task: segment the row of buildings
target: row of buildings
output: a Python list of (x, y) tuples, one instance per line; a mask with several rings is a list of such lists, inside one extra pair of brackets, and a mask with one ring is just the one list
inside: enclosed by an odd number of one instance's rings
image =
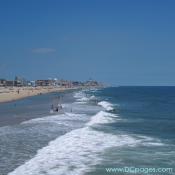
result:
[(28, 84), (27, 85), (28, 82), (23, 78), (15, 77), (15, 79), (13, 80), (0, 79), (0, 84), (1, 88), (3, 85), (4, 87), (7, 86), (19, 86), (17, 87), (23, 86), (27, 86)]
[(15, 86), (18, 87), (29, 86), (33, 87), (42, 86), (50, 86), (65, 87), (72, 88), (70, 87), (85, 86), (98, 86), (100, 85), (97, 81), (91, 80), (85, 82), (75, 81), (62, 80), (55, 79), (57, 78), (51, 79), (42, 80), (30, 81), (26, 80), (25, 78), (19, 77), (16, 76), (14, 80), (12, 80), (0, 79), (0, 87), (11, 87)]

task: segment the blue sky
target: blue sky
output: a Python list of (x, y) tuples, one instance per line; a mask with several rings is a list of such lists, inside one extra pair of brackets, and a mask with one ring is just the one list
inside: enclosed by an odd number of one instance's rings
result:
[(21, 0), (0, 0), (0, 78), (6, 78), (13, 79), (15, 75), (23, 76), (29, 79), (43, 79), (51, 77), (63, 78), (73, 80), (86, 80), (90, 78), (115, 85), (175, 85), (175, 21), (175, 2), (171, 0), (158, 1), (154, 0), (31, 0), (27, 1)]

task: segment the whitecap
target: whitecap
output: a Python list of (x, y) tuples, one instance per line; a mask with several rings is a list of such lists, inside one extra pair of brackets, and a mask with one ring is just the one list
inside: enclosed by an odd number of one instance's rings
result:
[(102, 101), (97, 104), (101, 106), (104, 108), (108, 111), (112, 111), (114, 108), (113, 109), (113, 104), (110, 103), (106, 101)]
[(86, 124), (88, 125), (101, 124), (114, 122), (114, 118), (119, 117), (117, 115), (103, 111), (101, 111), (99, 112), (91, 118), (91, 120)]

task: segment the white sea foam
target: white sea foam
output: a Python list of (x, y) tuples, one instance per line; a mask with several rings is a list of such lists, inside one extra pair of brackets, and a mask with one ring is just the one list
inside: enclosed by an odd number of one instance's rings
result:
[(104, 108), (108, 111), (110, 111), (114, 109), (113, 106), (114, 105), (106, 101), (102, 101), (97, 104), (101, 106)]
[(38, 151), (36, 156), (22, 165), (17, 168), (12, 172), (7, 175), (11, 175), (58, 175), (82, 175), (90, 169), (94, 165), (98, 164), (102, 160), (100, 157), (100, 153), (102, 153), (107, 149), (114, 147), (136, 146), (141, 144), (141, 140), (137, 140), (134, 138), (127, 135), (117, 135), (107, 134), (100, 132), (92, 130), (86, 126), (85, 128), (74, 130), (60, 137), (55, 140), (50, 142), (48, 146), (45, 147)]
[(163, 146), (166, 145), (160, 142), (147, 142), (143, 145), (148, 146)]
[(161, 146), (166, 145), (159, 140), (159, 139), (151, 137), (139, 135), (139, 138), (143, 140), (143, 143), (141, 143), (145, 146)]
[(90, 95), (90, 100), (95, 100), (96, 98), (93, 94), (91, 97)]
[(55, 115), (48, 116), (39, 118), (32, 119), (27, 121), (22, 122), (21, 124), (30, 124), (34, 123), (32, 124), (37, 123), (54, 123), (61, 124), (65, 124), (65, 120), (71, 120), (69, 119), (73, 120), (71, 119), (75, 120), (80, 119), (78, 118), (86, 116), (86, 114), (82, 114), (70, 113), (67, 112), (67, 113)]
[(22, 165), (17, 168), (12, 172), (7, 175), (65, 175), (69, 174), (70, 175), (81, 175), (88, 171), (91, 166), (97, 164), (101, 160), (99, 154), (108, 148), (112, 147), (129, 146), (135, 146), (139, 141), (127, 135), (118, 135), (118, 136), (97, 131), (93, 130), (87, 126), (83, 128), (74, 130), (60, 137), (55, 140), (50, 142), (48, 146), (45, 147), (38, 151), (36, 156)]
[(81, 97), (83, 98), (77, 99), (77, 101), (84, 102), (88, 101), (90, 99), (86, 97)]
[(114, 118), (119, 117), (117, 115), (109, 113), (104, 111), (101, 111), (99, 112), (91, 118), (91, 120), (86, 124), (88, 125), (101, 124), (106, 123), (110, 123), (114, 121)]
[(79, 91), (79, 92), (74, 93), (74, 97), (77, 98), (81, 98), (86, 96), (86, 95), (83, 91)]
[(76, 92), (74, 95), (75, 99), (76, 97), (76, 102), (74, 103), (81, 104), (85, 104), (91, 99), (88, 97), (87, 96), (83, 91), (79, 91), (81, 92)]
[(97, 89), (93, 89), (89, 91), (93, 92), (97, 92), (99, 90)]
[(92, 100), (96, 100), (97, 99), (93, 94), (92, 96), (88, 95), (83, 91), (79, 91), (79, 92), (74, 93), (74, 98), (76, 98), (76, 102), (73, 103), (78, 104), (85, 104), (90, 101)]
[[(144, 144), (160, 145), (161, 143), (152, 141), (155, 139), (147, 137), (131, 136), (124, 134), (116, 135), (99, 131), (94, 130), (90, 127), (97, 124), (109, 123), (119, 119), (117, 115), (109, 113), (110, 112), (101, 111), (94, 115), (89, 121), (84, 128), (77, 129), (67, 133), (50, 142), (47, 146), (40, 149), (34, 157), (15, 169), (15, 170), (7, 175), (82, 175), (90, 170), (91, 166), (98, 164), (103, 159), (99, 154), (103, 154), (105, 150), (115, 147), (135, 146)], [(60, 115), (50, 116), (42, 118), (34, 119), (22, 123), (24, 124), (32, 122), (60, 122), (61, 119), (73, 119), (77, 120), (83, 114), (66, 113)], [(108, 111), (113, 110), (112, 104), (105, 101), (97, 103)], [(75, 95), (77, 99), (81, 99), (85, 97), (81, 93)]]
[(86, 104), (88, 102), (82, 101), (78, 101), (73, 103), (77, 104)]
[[(84, 128), (77, 129), (67, 133), (59, 137), (55, 140), (50, 142), (47, 146), (39, 150), (34, 157), (15, 169), (15, 170), (7, 175), (68, 175), (82, 175), (90, 170), (91, 166), (98, 164), (102, 159), (101, 155), (107, 149), (115, 147), (135, 146), (152, 144), (156, 145), (153, 138), (142, 136), (131, 136), (124, 134), (116, 135), (99, 131), (93, 130), (90, 126), (103, 123), (108, 123), (112, 121), (118, 117), (117, 115), (102, 111), (101, 111), (94, 115)], [(78, 114), (66, 113), (63, 117), (74, 118)], [(48, 118), (32, 119), (33, 122), (45, 120), (50, 120), (50, 115)], [(52, 116), (53, 121), (59, 116)], [(156, 144), (159, 145), (159, 142)]]

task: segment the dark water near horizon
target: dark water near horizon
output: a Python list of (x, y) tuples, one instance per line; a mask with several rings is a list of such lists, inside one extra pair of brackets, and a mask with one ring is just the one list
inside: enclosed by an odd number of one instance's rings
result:
[[(49, 114), (50, 106), (54, 97), (61, 94), (53, 93), (24, 99), (15, 102), (0, 104), (0, 175), (74, 175), (94, 175), (117, 174), (134, 174), (132, 173), (107, 173), (106, 168), (113, 167), (130, 167), (175, 168), (175, 87), (114, 87), (98, 90), (91, 90), (72, 92), (67, 92), (60, 95), (64, 96), (62, 101), (64, 110), (64, 114)], [(158, 173), (163, 175), (168, 174), (175, 174), (175, 172), (167, 173)]]

